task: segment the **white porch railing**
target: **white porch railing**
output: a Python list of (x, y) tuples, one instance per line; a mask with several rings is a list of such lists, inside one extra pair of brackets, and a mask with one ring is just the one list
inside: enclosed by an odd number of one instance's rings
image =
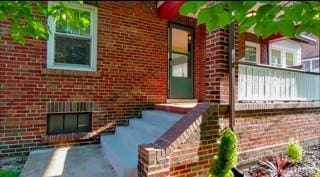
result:
[(256, 65), (244, 63), (239, 63), (239, 69), (238, 100), (241, 101), (311, 101), (320, 100), (320, 75), (317, 73), (308, 73), (293, 69), (287, 69), (279, 68), (263, 65)]

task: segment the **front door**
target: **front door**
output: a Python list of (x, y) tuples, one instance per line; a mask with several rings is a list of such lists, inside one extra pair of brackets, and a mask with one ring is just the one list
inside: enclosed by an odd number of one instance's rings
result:
[(170, 23), (169, 28), (169, 62), (168, 60), (169, 66), (169, 94), (169, 98), (181, 98), (179, 99), (188, 98), (193, 98), (193, 29), (189, 27), (179, 25)]

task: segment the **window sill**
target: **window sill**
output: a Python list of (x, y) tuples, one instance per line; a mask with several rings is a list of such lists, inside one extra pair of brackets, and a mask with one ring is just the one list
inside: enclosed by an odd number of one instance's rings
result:
[(254, 103), (236, 103), (235, 108), (237, 111), (254, 110), (268, 110), (295, 109), (315, 108), (320, 108), (320, 102), (318, 101), (311, 102), (307, 101), (303, 102), (288, 102), (290, 103), (283, 102), (265, 103), (258, 103), (260, 102)]
[(96, 77), (100, 77), (100, 73), (91, 71), (87, 71), (71, 70), (56, 69), (50, 68), (42, 68), (41, 70), (41, 74), (44, 75), (59, 75), (76, 76), (87, 76)]
[(43, 142), (46, 143), (50, 144), (59, 143), (76, 142), (74, 141), (86, 140), (94, 138), (94, 136), (92, 136), (90, 132), (80, 132), (78, 133), (73, 133), (63, 134), (51, 135), (47, 135), (43, 138)]

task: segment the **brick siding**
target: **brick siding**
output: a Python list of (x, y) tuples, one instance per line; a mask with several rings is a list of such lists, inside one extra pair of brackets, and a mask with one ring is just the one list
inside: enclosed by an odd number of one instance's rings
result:
[[(0, 156), (19, 155), (23, 153), (27, 153), (32, 149), (52, 146), (66, 142), (74, 144), (91, 143), (97, 143), (99, 139), (98, 134), (102, 132), (113, 132), (115, 125), (126, 124), (129, 118), (138, 115), (141, 110), (147, 108), (156, 103), (165, 103), (167, 96), (167, 75), (168, 21), (159, 19), (157, 10), (156, 2), (98, 2), (98, 41), (97, 72), (88, 72), (64, 70), (54, 70), (46, 68), (46, 41), (28, 39), (25, 46), (11, 40), (8, 21), (1, 21), (0, 64)], [(48, 102), (89, 102), (93, 104), (92, 123), (92, 132), (87, 133), (52, 136), (47, 136), (47, 106)], [(205, 28), (196, 26), (195, 31), (194, 83), (195, 97), (203, 101), (204, 94), (201, 70), (204, 58), (205, 41), (204, 40)], [(183, 17), (178, 17), (172, 21), (195, 27), (195, 19)]]

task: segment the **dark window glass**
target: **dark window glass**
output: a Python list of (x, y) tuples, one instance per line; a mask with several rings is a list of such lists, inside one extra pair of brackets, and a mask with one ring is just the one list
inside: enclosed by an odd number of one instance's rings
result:
[(65, 121), (64, 119), (65, 125), (64, 127), (66, 132), (73, 132), (77, 131), (77, 114), (66, 114), (65, 117)]
[(75, 38), (67, 36), (61, 36), (57, 34), (55, 36), (55, 63), (62, 63), (73, 64), (86, 65), (90, 66), (90, 53), (91, 39), (87, 39), (83, 38), (84, 39)]
[(90, 124), (89, 120), (90, 114), (81, 114), (80, 116), (79, 114), (78, 121), (78, 129), (80, 130), (84, 130), (89, 129), (87, 128), (91, 125)]
[(248, 61), (252, 62), (256, 62), (256, 57), (257, 59), (256, 52), (256, 47), (246, 46), (245, 47), (245, 60)]
[(312, 60), (312, 69), (313, 71), (317, 71), (318, 68), (319, 70), (319, 59), (315, 59), (317, 60)]
[(63, 131), (63, 115), (51, 115), (49, 121), (49, 126), (50, 124), (49, 131), (50, 132), (58, 132)]
[(91, 131), (91, 113), (71, 113), (73, 114), (67, 113), (63, 113), (65, 114), (49, 114), (48, 117), (48, 134), (70, 133), (79, 132), (84, 132)]

